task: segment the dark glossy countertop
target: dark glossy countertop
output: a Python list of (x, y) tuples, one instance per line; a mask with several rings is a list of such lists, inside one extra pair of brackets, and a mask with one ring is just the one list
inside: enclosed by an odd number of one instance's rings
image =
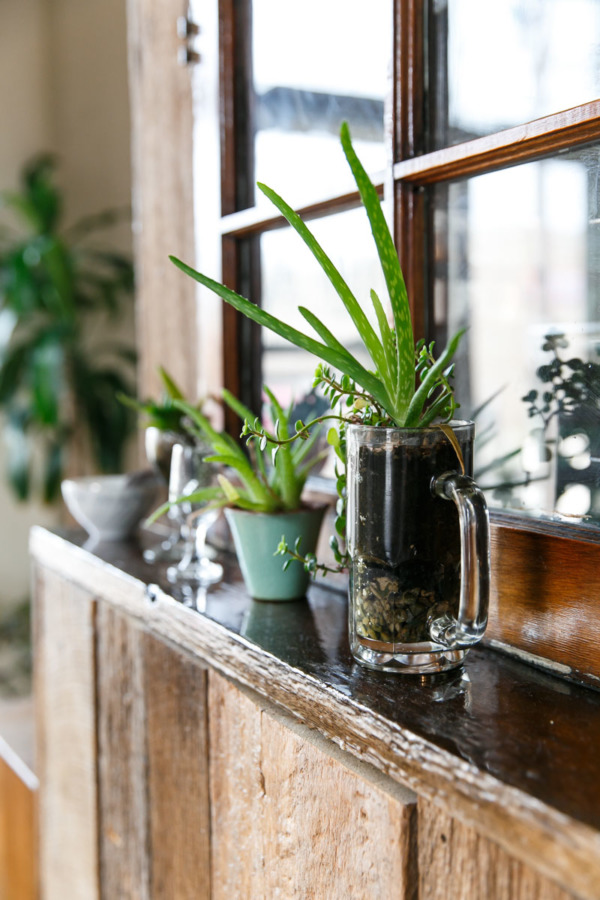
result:
[[(165, 579), (165, 566), (149, 566), (143, 561), (138, 543), (106, 544), (87, 549), (96, 564), (108, 564), (144, 585), (147, 623), (152, 623), (152, 597), (163, 594), (188, 608), (184, 626), (192, 631), (197, 620), (199, 635), (213, 622), (220, 644), (209, 661), (218, 668), (221, 652), (226, 675), (239, 669), (241, 681), (269, 694), (276, 703), (284, 702), (296, 713), (308, 719), (314, 707), (314, 723), (340, 743), (411, 786), (421, 784), (415, 762), (428, 772), (422, 783), (431, 786), (431, 795), (442, 790), (451, 792), (456, 781), (457, 809), (468, 794), (470, 821), (487, 804), (505, 803), (502, 828), (508, 828), (506, 817), (518, 804), (522, 820), (537, 823), (549, 839), (564, 827), (578, 853), (579, 839), (572, 829), (577, 824), (583, 827), (585, 842), (595, 850), (596, 863), (600, 868), (600, 692), (568, 682), (490, 648), (472, 649), (462, 670), (434, 677), (382, 674), (360, 667), (350, 656), (347, 633), (347, 599), (343, 592), (313, 585), (306, 600), (282, 604), (253, 601), (246, 596), (235, 560), (227, 554), (218, 555), (225, 567), (225, 581), (196, 595), (184, 596)], [(52, 536), (73, 548), (86, 546), (84, 534)], [(293, 699), (305, 683), (314, 693), (314, 703)], [(32, 545), (33, 557), (51, 533), (40, 530)], [(290, 679), (287, 693), (275, 689), (280, 674)], [(373, 752), (369, 745), (369, 733), (373, 733)], [(347, 734), (340, 721), (347, 718)]]

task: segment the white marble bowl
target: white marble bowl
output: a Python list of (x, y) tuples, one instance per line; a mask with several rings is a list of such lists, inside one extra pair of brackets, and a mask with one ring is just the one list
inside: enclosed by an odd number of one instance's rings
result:
[(88, 533), (90, 537), (98, 541), (111, 541), (122, 540), (130, 536), (139, 524), (152, 510), (156, 501), (160, 483), (159, 478), (151, 471), (114, 475), (86, 476), (63, 480), (61, 487), (65, 503), (72, 516)]

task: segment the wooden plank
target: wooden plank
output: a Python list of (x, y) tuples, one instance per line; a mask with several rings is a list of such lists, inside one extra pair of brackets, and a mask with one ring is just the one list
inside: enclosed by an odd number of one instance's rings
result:
[(35, 900), (38, 896), (37, 843), (37, 780), (30, 771), (0, 738), (0, 897), (4, 900)]
[(574, 896), (510, 856), (497, 845), (487, 840), (425, 800), (419, 799), (418, 818), (419, 900), (446, 900), (450, 896), (455, 900), (474, 900), (481, 897), (490, 900), (573, 900)]
[(214, 900), (264, 896), (264, 886), (262, 848), (257, 824), (261, 818), (261, 799), (264, 789), (261, 776), (260, 759), (261, 748), (260, 729), (260, 718), (255, 705), (249, 698), (213, 672), (209, 674), (209, 732), (210, 754), (209, 770), (211, 805), (211, 876)]
[(600, 135), (600, 101), (596, 100), (589, 103), (486, 136), (404, 160), (394, 165), (394, 179), (421, 185), (433, 184), (454, 179), (463, 178), (548, 155), (554, 155), (563, 150), (598, 139)]
[(211, 782), (213, 829), (213, 896), (218, 897), (247, 897), (332, 898), (391, 896), (403, 900), (416, 895), (413, 868), (416, 847), (413, 826), (415, 796), (369, 768), (356, 762), (299, 722), (210, 673)]
[(64, 900), (67, 896), (83, 900), (96, 900), (98, 893), (96, 754), (94, 657), (94, 602), (87, 591), (50, 572), (42, 572), (38, 568), (34, 582), (34, 610), (36, 729), (37, 746), (36, 767), (40, 782), (39, 817), (40, 850), (39, 861), (41, 892), (44, 900)]
[[(311, 607), (328, 660), (313, 672), (243, 639), (227, 621), (226, 611), (233, 608), (233, 618), (240, 613), (244, 590), (238, 584), (222, 583), (210, 592), (210, 615), (201, 615), (182, 606), (156, 585), (147, 593), (145, 579), (149, 572), (122, 546), (106, 561), (39, 527), (32, 532), (31, 548), (35, 558), (63, 571), (90, 589), (99, 588), (111, 603), (144, 623), (149, 629), (307, 721), (355, 755), (428, 798), (548, 878), (567, 886), (579, 895), (595, 900), (600, 879), (600, 835), (597, 825), (597, 763), (590, 734), (598, 729), (597, 693), (551, 679), (493, 653), (475, 652), (469, 657), (467, 669), (471, 682), (462, 712), (460, 696), (451, 702), (427, 704), (427, 696), (412, 680), (378, 678), (365, 671), (353, 671), (345, 655), (344, 625), (326, 621), (336, 605), (320, 599)], [(553, 711), (558, 704), (564, 711), (565, 725), (556, 736)], [(423, 701), (423, 719), (410, 723), (418, 699)], [(456, 745), (456, 729), (466, 731), (467, 742), (463, 748)], [(587, 730), (575, 727), (578, 709)], [(538, 727), (533, 731), (528, 727), (533, 714)], [(472, 759), (483, 745), (486, 755)], [(514, 686), (507, 692), (504, 686), (507, 681)], [(527, 758), (527, 771), (520, 763)]]
[(163, 364), (191, 400), (197, 395), (197, 344), (195, 287), (191, 279), (185, 278), (171, 263), (168, 256), (174, 254), (188, 261), (194, 259), (193, 193), (192, 189), (193, 135), (191, 72), (178, 64), (178, 51), (183, 45), (177, 34), (176, 20), (186, 12), (186, 5), (176, 0), (128, 0), (129, 62), (132, 121), (132, 162), (134, 209), (134, 243), (137, 285), (136, 290), (137, 329), (139, 361), (139, 391), (142, 396), (160, 397), (162, 388), (157, 372), (158, 366)]
[(210, 897), (210, 830), (208, 776), (208, 748), (206, 702), (207, 676), (197, 663), (185, 654), (146, 634), (143, 638), (144, 672), (144, 692), (146, 708), (148, 757), (148, 804), (151, 818), (150, 831), (152, 882), (152, 896), (158, 900), (171, 897), (180, 900), (202, 900)]
[(598, 687), (600, 683), (600, 657), (597, 650), (597, 638), (600, 628), (598, 544), (492, 524), (491, 533), (492, 586), (489, 619), (486, 640), (529, 655), (539, 663), (563, 675)]
[(147, 753), (145, 727), (144, 681), (141, 632), (130, 620), (116, 612), (108, 605), (100, 604), (97, 616), (98, 765), (101, 896), (107, 900), (119, 897), (150, 899), (150, 876), (147, 786)]

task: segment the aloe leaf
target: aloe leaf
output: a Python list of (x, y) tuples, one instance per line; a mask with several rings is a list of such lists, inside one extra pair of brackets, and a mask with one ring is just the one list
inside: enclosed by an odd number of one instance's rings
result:
[(181, 390), (172, 378), (162, 366), (159, 366), (159, 374), (162, 380), (168, 395), (173, 400), (185, 400), (184, 395)]
[[(348, 361), (357, 365), (361, 365), (359, 361), (343, 346), (321, 320), (309, 310), (304, 307), (298, 307), (300, 312), (326, 344), (331, 348), (344, 355)], [(387, 367), (386, 360), (382, 358), (381, 363), (385, 365), (383, 371), (378, 371), (381, 376), (383, 390), (394, 397), (395, 389), (395, 382), (390, 377)]]
[[(228, 390), (224, 388), (222, 391), (222, 397), (231, 410), (232, 409), (241, 420), (251, 425), (257, 418), (255, 414), (244, 404)], [(254, 442), (254, 448), (257, 466), (262, 477), (265, 482), (267, 481), (265, 458), (265, 451), (261, 450), (258, 442)]]
[(221, 393), (224, 400), (231, 410), (232, 409), (242, 421), (248, 420), (251, 423), (257, 418), (255, 413), (254, 413), (228, 390), (223, 388)]
[(393, 396), (395, 392), (395, 388), (398, 382), (398, 370), (396, 348), (394, 338), (394, 333), (390, 326), (384, 309), (379, 297), (374, 289), (371, 289), (370, 294), (377, 318), (378, 322), (387, 363), (391, 368), (387, 373), (387, 377), (391, 383), (388, 387), (388, 392)]
[(352, 145), (348, 125), (344, 122), (341, 127), (341, 143), (356, 182), (361, 198), (369, 219), (390, 298), (397, 340), (396, 350), (398, 378), (398, 398), (401, 406), (407, 407), (414, 390), (414, 342), (410, 310), (406, 288), (396, 249), (375, 188), (356, 154)]
[(348, 311), (363, 342), (377, 369), (385, 369), (385, 360), (383, 348), (372, 326), (352, 292), (338, 270), (300, 216), (274, 191), (267, 186), (259, 182), (258, 187), (266, 195), (282, 214), (303, 240), (329, 279)]
[(347, 354), (351, 356), (345, 347), (338, 340), (321, 320), (313, 313), (305, 307), (301, 306), (297, 308), (301, 314), (321, 338), (330, 348), (334, 349), (343, 354)]
[[(292, 455), (295, 465), (298, 466), (306, 457), (310, 452), (318, 440), (322, 430), (321, 424), (319, 424), (313, 428), (308, 439), (306, 440), (297, 440), (293, 446)], [(308, 427), (310, 427), (310, 423), (308, 423)]]
[[(285, 509), (295, 509), (299, 506), (301, 490), (303, 485), (297, 478), (292, 453), (292, 447), (288, 444), (281, 444), (274, 463), (280, 496)], [(265, 384), (263, 388), (272, 406), (273, 412), (279, 423), (279, 439), (286, 442), (290, 437), (288, 425), (288, 418), (272, 391)]]
[(466, 329), (462, 329), (454, 335), (443, 352), (437, 360), (426, 373), (410, 404), (404, 423), (406, 427), (415, 427), (423, 410), (424, 405), (431, 389), (454, 355), (459, 344), (460, 340)]
[(389, 401), (383, 384), (375, 375), (369, 372), (352, 357), (345, 356), (324, 344), (317, 341), (285, 323), (223, 285), (195, 270), (175, 257), (170, 255), (171, 261), (183, 272), (215, 293), (240, 312), (260, 325), (268, 328), (291, 343), (311, 353), (352, 378), (371, 394), (378, 403), (385, 408)]
[(159, 507), (147, 518), (143, 524), (147, 527), (155, 522), (171, 509), (174, 505), (178, 505), (185, 502), (192, 503), (205, 503), (209, 501), (217, 500), (222, 494), (221, 488), (217, 486), (209, 486), (173, 501), (168, 501), (164, 503)]
[(277, 506), (276, 498), (267, 494), (257, 499), (251, 495), (250, 497), (244, 496), (236, 486), (223, 475), (218, 476), (219, 485), (228, 502), (229, 503), (239, 508), (258, 511), (273, 511)]

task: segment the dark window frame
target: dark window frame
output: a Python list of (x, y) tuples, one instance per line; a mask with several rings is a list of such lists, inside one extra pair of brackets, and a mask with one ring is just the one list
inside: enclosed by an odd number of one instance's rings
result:
[[(600, 101), (595, 101), (471, 141), (426, 153), (427, 115), (423, 81), (414, 74), (425, 71), (426, 0), (395, 0), (393, 5), (392, 68), (388, 141), (390, 165), (375, 183), (393, 208), (394, 232), (411, 299), (416, 336), (432, 336), (427, 265), (429, 218), (426, 188), (552, 155), (558, 151), (600, 139)], [(560, 668), (563, 674), (594, 684), (600, 676), (600, 662), (588, 644), (587, 635), (600, 633), (600, 580), (596, 575), (600, 539), (589, 533), (493, 511), (492, 516), (493, 593), (488, 639), (498, 646), (515, 648)], [(283, 226), (283, 219), (273, 212), (252, 206), (253, 193), (240, 168), (252, 152), (250, 133), (252, 106), (244, 79), (244, 68), (249, 62), (251, 0), (220, 0), (221, 133), (221, 185), (222, 215), (218, 223), (222, 246), (222, 279), (229, 286), (259, 297), (258, 238), (265, 231)], [(223, 384), (247, 401), (259, 391), (260, 335), (228, 306), (222, 312)], [(358, 194), (353, 192), (323, 198), (297, 210), (307, 219), (359, 206)], [(597, 604), (584, 596), (598, 583)], [(234, 431), (238, 425), (231, 419), (227, 426)]]

